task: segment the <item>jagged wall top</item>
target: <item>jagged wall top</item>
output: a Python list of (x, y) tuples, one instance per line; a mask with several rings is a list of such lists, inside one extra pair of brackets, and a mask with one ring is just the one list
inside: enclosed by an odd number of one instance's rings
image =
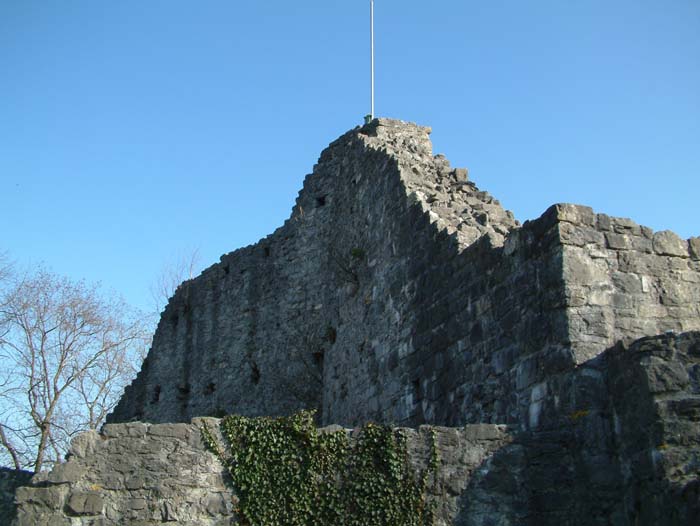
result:
[(484, 191), (480, 191), (473, 182), (468, 179), (468, 171), (464, 168), (451, 168), (449, 161), (441, 154), (433, 156), (430, 138), (431, 128), (391, 119), (377, 119), (367, 128), (368, 135), (361, 134), (369, 148), (385, 151), (398, 161), (406, 192), (426, 210), (438, 228), (455, 235), (461, 247), (466, 247), (486, 234), (494, 245), (502, 245), (504, 238), (518, 223), (511, 212), (503, 209), (498, 201)]
[(380, 118), (341, 136), (323, 152), (312, 173), (306, 179), (288, 222), (258, 243), (226, 255), (198, 278), (183, 284), (166, 308), (144, 367), (110, 420), (187, 421), (190, 417), (235, 412), (251, 415), (288, 413), (301, 408), (319, 408), (324, 422), (354, 424), (370, 419), (404, 424), (485, 422), (512, 423), (537, 427), (552, 378), (598, 355), (620, 338), (700, 328), (700, 267), (697, 240), (685, 241), (574, 205), (558, 205), (520, 228), (510, 212), (468, 180), (466, 169), (452, 169), (444, 156), (433, 156), (428, 127)]

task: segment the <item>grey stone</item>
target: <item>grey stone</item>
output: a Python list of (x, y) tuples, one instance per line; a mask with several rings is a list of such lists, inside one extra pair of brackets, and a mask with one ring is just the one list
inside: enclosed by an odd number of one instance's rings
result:
[(99, 434), (95, 431), (88, 431), (77, 436), (72, 439), (70, 444), (69, 455), (73, 455), (82, 458), (94, 452), (96, 444), (99, 440)]
[(660, 255), (684, 257), (688, 257), (688, 247), (687, 242), (683, 240), (673, 232), (667, 230), (665, 231), (656, 232), (653, 237), (653, 247), (655, 252)]
[(607, 247), (612, 249), (619, 250), (626, 250), (630, 247), (630, 243), (628, 237), (622, 234), (606, 233), (605, 236)]
[(590, 207), (572, 204), (556, 204), (556, 211), (559, 221), (562, 221), (572, 223), (583, 226), (595, 226), (596, 222), (596, 215)]
[(467, 441), (481, 441), (502, 440), (507, 437), (507, 431), (506, 426), (489, 424), (472, 424), (464, 427), (464, 436)]
[(596, 217), (596, 225), (598, 230), (606, 232), (612, 230), (612, 218), (605, 214), (599, 213)]
[(465, 168), (456, 168), (452, 171), (455, 181), (460, 182), (466, 182), (468, 179), (468, 170)]
[(688, 239), (688, 242), (690, 257), (696, 260), (700, 260), (700, 237), (692, 237)]
[(653, 393), (665, 393), (671, 391), (681, 391), (687, 389), (689, 382), (689, 375), (684, 365), (672, 360), (667, 360), (652, 356), (648, 360), (645, 364), (645, 368), (647, 372), (649, 390)]
[(582, 228), (578, 225), (566, 222), (562, 222), (559, 226), (559, 233), (562, 243), (580, 246), (584, 246), (592, 244), (602, 246), (604, 238), (603, 234), (592, 228)]
[(124, 436), (143, 437), (148, 432), (149, 426), (140, 422), (130, 422), (123, 426), (118, 426), (114, 427), (109, 424), (103, 426), (102, 432), (106, 437), (110, 438)]
[(159, 424), (150, 426), (149, 430), (149, 434), (156, 436), (178, 439), (184, 441), (188, 440), (192, 431), (190, 426), (175, 424)]
[(74, 492), (69, 496), (67, 504), (68, 513), (72, 515), (99, 515), (102, 513), (104, 504), (102, 496), (98, 493), (94, 492)]
[(60, 486), (31, 488), (27, 487), (21, 487), (17, 489), (15, 494), (16, 500), (20, 505), (24, 503), (34, 503), (45, 507), (50, 510), (56, 509), (60, 509), (63, 505), (68, 489), (67, 485), (58, 485)]
[(641, 227), (636, 223), (632, 219), (616, 217), (611, 219), (611, 226), (614, 232), (621, 234), (628, 235), (636, 236), (642, 234)]
[(82, 479), (85, 474), (85, 467), (76, 462), (70, 461), (65, 463), (57, 465), (48, 475), (47, 480), (52, 483), (63, 483), (76, 482)]

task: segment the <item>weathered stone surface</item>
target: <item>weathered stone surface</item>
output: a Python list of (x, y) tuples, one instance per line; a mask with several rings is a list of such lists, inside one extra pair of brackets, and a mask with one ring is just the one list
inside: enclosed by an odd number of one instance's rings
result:
[[(17, 493), (19, 512), (15, 526), (42, 524), (101, 524), (105, 526), (121, 524), (153, 524), (166, 523), (208, 526), (237, 523), (233, 504), (238, 500), (225, 481), (225, 470), (198, 439), (193, 441), (191, 437), (200, 435), (199, 426), (205, 424), (214, 431), (218, 425), (218, 419), (199, 419), (193, 424), (180, 424), (169, 428), (177, 431), (171, 434), (164, 425), (143, 425), (144, 434), (136, 436), (128, 431), (130, 424), (113, 425), (88, 456), (70, 459), (86, 474), (81, 480), (57, 483), (51, 481), (66, 478), (51, 473), (46, 477), (49, 487), (31, 486), (20, 488)], [(497, 451), (513, 441), (513, 434), (504, 426), (482, 424), (457, 429), (422, 426), (419, 430), (403, 429), (411, 464), (418, 471), (426, 470), (431, 462), (433, 431), (440, 461), (437, 475), (432, 482), (428, 497), (436, 502), (437, 524), (450, 524), (459, 511), (459, 505), (472, 474)], [(125, 473), (129, 480), (138, 480), (119, 488), (107, 489), (105, 482), (115, 471)], [(151, 476), (158, 480), (156, 488), (147, 488), (145, 482)], [(356, 436), (359, 430), (349, 431), (351, 437)], [(324, 432), (339, 430), (333, 426)], [(53, 471), (65, 472), (58, 466)]]
[(670, 231), (661, 231), (655, 233), (653, 237), (653, 247), (655, 252), (660, 255), (683, 257), (688, 257), (688, 252), (687, 243), (674, 233)]
[(95, 431), (89, 431), (81, 434), (72, 439), (70, 445), (69, 456), (84, 457), (92, 453), (99, 439), (99, 434)]
[(623, 481), (621, 487), (624, 494), (622, 498), (630, 524), (667, 525), (696, 524), (700, 523), (700, 470), (700, 431), (698, 405), (700, 398), (700, 384), (698, 380), (700, 357), (692, 350), (700, 347), (700, 332), (681, 335), (668, 334), (663, 336), (643, 339), (628, 346), (620, 345), (611, 352), (609, 358), (609, 375), (610, 403), (614, 416), (614, 429)]
[(102, 514), (104, 505), (103, 498), (100, 493), (94, 492), (74, 492), (69, 497), (66, 510), (69, 515), (98, 515)]
[(46, 480), (51, 483), (67, 483), (76, 482), (84, 476), (85, 472), (84, 468), (76, 462), (70, 461), (56, 466), (56, 468), (51, 471)]
[(572, 223), (577, 225), (590, 226), (588, 227), (595, 225), (596, 220), (596, 216), (593, 210), (589, 207), (571, 204), (560, 204), (555, 205), (557, 217), (559, 221)]
[[(438, 468), (428, 487), (428, 499), (436, 503), (436, 525), (483, 525), (489, 524), (555, 526), (566, 524), (585, 526), (671, 526), (697, 523), (700, 516), (699, 474), (697, 469), (700, 445), (700, 332), (644, 338), (629, 344), (619, 344), (577, 368), (565, 370), (533, 385), (526, 403), (531, 412), (535, 403), (538, 416), (527, 427), (481, 424), (452, 428), (428, 426), (401, 429), (414, 470), (426, 470), (433, 457), (433, 443), (437, 449)], [(203, 418), (194, 424), (162, 425), (141, 424), (142, 434), (129, 432), (131, 424), (112, 425), (87, 456), (70, 458), (85, 474), (81, 481), (53, 483), (65, 476), (35, 477), (34, 485), (17, 490), (19, 510), (16, 526), (31, 524), (156, 524), (161, 523), (211, 525), (236, 523), (234, 506), (237, 499), (225, 482), (224, 469), (200, 442), (198, 425), (217, 429), (217, 419)], [(116, 472), (139, 482), (108, 490), (104, 481)], [(360, 431), (347, 430), (352, 440)], [(323, 432), (343, 430), (333, 425)]]
[[(224, 482), (222, 466), (203, 447), (198, 428), (191, 424), (179, 424), (172, 426), (129, 423), (109, 426), (109, 434), (98, 435), (98, 442), (88, 439), (92, 446), (89, 454), (81, 456), (73, 455), (67, 463), (56, 467), (48, 476), (34, 481), (37, 485), (20, 488), (17, 492), (18, 510), (17, 526), (50, 523), (65, 524), (157, 524), (163, 521), (185, 524), (211, 525), (222, 524), (221, 520), (232, 516), (231, 492)], [(79, 479), (67, 481), (66, 472), (83, 474)]]
[[(109, 419), (113, 422), (137, 419), (158, 422), (186, 421), (197, 416), (236, 412), (248, 415), (287, 414), (302, 408), (319, 408), (324, 423), (354, 425), (371, 419), (405, 425), (537, 422), (538, 402), (525, 406), (517, 401), (531, 398), (530, 386), (545, 379), (550, 371), (572, 368), (595, 357), (620, 339), (700, 328), (700, 268), (688, 256), (688, 244), (669, 232), (656, 233), (628, 219), (596, 214), (588, 206), (554, 204), (543, 216), (520, 227), (509, 213), (440, 155), (433, 157), (428, 128), (384, 118), (343, 135), (326, 149), (306, 181), (288, 222), (255, 245), (228, 254), (199, 277), (182, 284), (164, 312), (152, 348), (139, 376)], [(138, 426), (119, 432), (140, 433)], [(553, 355), (552, 349), (571, 350)]]
[(696, 260), (700, 260), (700, 237), (691, 237), (688, 241), (689, 251), (690, 257)]

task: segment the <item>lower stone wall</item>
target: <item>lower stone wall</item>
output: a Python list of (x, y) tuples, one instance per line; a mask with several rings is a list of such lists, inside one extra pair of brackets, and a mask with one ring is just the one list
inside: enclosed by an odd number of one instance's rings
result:
[(629, 345), (620, 344), (609, 353), (610, 373), (609, 387), (611, 395), (616, 442), (619, 446), (618, 454), (623, 482), (625, 511), (629, 517), (639, 517), (639, 524), (668, 525), (700, 524), (700, 332), (679, 335), (669, 334), (660, 337), (644, 338)]
[(204, 452), (197, 427), (189, 424), (155, 424), (130, 423), (104, 426), (102, 433), (86, 432), (73, 440), (67, 462), (56, 467), (51, 472), (35, 475), (31, 486), (17, 490), (18, 518), (15, 525), (107, 525), (126, 524), (141, 525), (166, 523), (209, 526), (229, 524), (233, 507), (230, 491), (224, 482), (221, 466), (212, 455)]
[[(456, 428), (422, 426), (417, 429), (404, 429), (410, 461), (416, 470), (428, 469), (433, 451), (433, 431), (440, 461), (435, 479), (429, 484), (429, 497), (438, 504), (435, 525), (478, 526), (674, 526), (700, 523), (700, 332), (669, 334), (618, 344), (572, 371), (554, 375), (534, 388), (529, 410), (534, 425), (524, 431), (493, 424), (477, 424)], [(101, 434), (89, 432), (74, 439), (67, 462), (33, 478), (31, 485), (17, 489), (18, 514), (14, 526), (39, 525), (193, 524), (206, 526), (236, 523), (235, 496), (226, 482), (224, 468), (202, 443), (199, 428), (205, 421), (211, 430), (219, 421), (215, 419), (196, 419), (190, 424), (155, 424), (133, 423), (105, 425)]]
[[(195, 419), (192, 424), (152, 424), (134, 423), (106, 425), (100, 435), (93, 432), (82, 434), (73, 441), (67, 462), (54, 468), (51, 472), (35, 476), (31, 485), (17, 490), (18, 517), (14, 526), (57, 525), (153, 525), (162, 523), (212, 526), (236, 523), (234, 508), (235, 496), (225, 481), (225, 470), (216, 458), (204, 448), (199, 431), (203, 419)], [(473, 474), (484, 468), (492, 454), (506, 445), (513, 439), (504, 425), (473, 425), (458, 429), (422, 427), (418, 429), (404, 429), (411, 463), (418, 470), (426, 469), (430, 461), (432, 438), (431, 428), (436, 430), (436, 440), (441, 466), (434, 481), (429, 484), (429, 498), (437, 499), (436, 525), (453, 524), (460, 511), (461, 499)], [(204, 419), (210, 429), (216, 426), (218, 419)]]

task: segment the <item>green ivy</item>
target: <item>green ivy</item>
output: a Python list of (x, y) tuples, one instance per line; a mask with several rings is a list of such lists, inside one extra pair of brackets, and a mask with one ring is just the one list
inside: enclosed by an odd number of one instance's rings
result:
[(433, 524), (433, 504), (425, 499), (430, 470), (434, 480), (439, 461), (435, 434), (432, 434), (430, 467), (419, 474), (411, 468), (404, 435), (385, 426), (369, 423), (364, 426), (356, 440), (350, 441), (344, 430), (319, 433), (315, 426), (313, 412), (301, 412), (290, 417), (272, 418), (250, 418), (232, 415), (221, 420), (221, 432), (227, 444), (220, 444), (206, 426), (202, 427), (202, 436), (209, 449), (217, 456), (228, 470), (238, 501), (236, 512), (241, 524), (254, 526), (424, 526)]

